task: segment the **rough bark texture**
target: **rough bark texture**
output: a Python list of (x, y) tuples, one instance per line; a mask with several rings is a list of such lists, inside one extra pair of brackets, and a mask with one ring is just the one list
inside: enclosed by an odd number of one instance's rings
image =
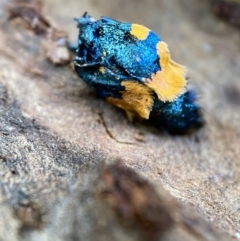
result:
[[(43, 6), (37, 4), (32, 12), (40, 11), (38, 26), (32, 17), (8, 20), (10, 6), (3, 8), (4, 1), (0, 0), (0, 211), (0, 240), (60, 240), (122, 240), (126, 241), (143, 240), (187, 241), (200, 240), (233, 240), (240, 239), (240, 109), (240, 50), (239, 46), (240, 36), (239, 30), (231, 27), (213, 16), (209, 1), (185, 0), (150, 0), (146, 1), (128, 0), (109, 1), (105, 0), (60, 1), (46, 0)], [(130, 123), (122, 111), (97, 98), (91, 90), (76, 76), (71, 65), (58, 66), (54, 64), (65, 64), (67, 53), (64, 45), (59, 48), (59, 38), (68, 38), (73, 42), (77, 40), (77, 29), (72, 19), (81, 15), (86, 10), (97, 19), (101, 14), (125, 21), (141, 23), (156, 31), (169, 45), (174, 60), (189, 67), (189, 82), (197, 89), (207, 124), (201, 131), (190, 136), (173, 137), (159, 132), (138, 122)], [(45, 47), (51, 43), (53, 52)]]

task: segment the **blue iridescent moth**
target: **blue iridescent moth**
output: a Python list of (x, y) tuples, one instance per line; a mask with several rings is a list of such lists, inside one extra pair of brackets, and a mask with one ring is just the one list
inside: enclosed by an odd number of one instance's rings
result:
[(99, 96), (104, 98), (112, 104), (125, 110), (129, 118), (138, 117), (145, 119), (158, 128), (163, 129), (173, 134), (183, 134), (199, 128), (203, 125), (202, 111), (200, 106), (196, 102), (195, 93), (191, 90), (187, 90), (186, 71), (184, 66), (180, 65), (172, 60), (170, 54), (167, 44), (155, 33), (142, 25), (120, 22), (107, 17), (103, 17), (96, 21), (86, 13), (81, 17), (76, 19), (78, 23), (79, 32), (77, 54), (74, 62), (75, 68), (78, 74), (89, 86), (94, 88)]

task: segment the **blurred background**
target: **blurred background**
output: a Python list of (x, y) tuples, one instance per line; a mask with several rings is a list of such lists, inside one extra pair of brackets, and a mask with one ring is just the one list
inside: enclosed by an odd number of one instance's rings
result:
[[(123, 201), (123, 222), (118, 222), (114, 215), (119, 207), (112, 204), (106, 206), (105, 199), (99, 193), (98, 184), (105, 181), (101, 177), (103, 166), (120, 158), (125, 165), (145, 177), (151, 184), (143, 194), (146, 210), (155, 214), (150, 205), (165, 201), (164, 205), (156, 210), (156, 220), (153, 217), (153, 224), (159, 221), (163, 209), (167, 211), (167, 215), (176, 218), (177, 230), (170, 232), (169, 240), (220, 240), (221, 235), (214, 239), (216, 232), (227, 232), (227, 240), (240, 239), (240, 59), (240, 0), (234, 0), (43, 0), (0, 0), (0, 121), (0, 191), (0, 212), (5, 214), (0, 216), (0, 240), (122, 240), (126, 241), (139, 240), (135, 233), (141, 234), (143, 227), (138, 217), (148, 220), (150, 215), (135, 209), (137, 201), (138, 189), (131, 197), (131, 187), (123, 192), (118, 190), (111, 195)], [(120, 21), (138, 23), (146, 26), (158, 34), (169, 46), (173, 60), (188, 67), (188, 84), (196, 91), (199, 102), (203, 108), (206, 126), (198, 132), (190, 136), (174, 137), (160, 133), (139, 123), (129, 123), (122, 111), (97, 98), (77, 76), (73, 70), (72, 61), (75, 53), (70, 55), (67, 48), (55, 52), (59, 39), (73, 43), (77, 43), (78, 31), (74, 17), (80, 17), (86, 11), (96, 19), (104, 15)], [(124, 203), (125, 192), (136, 202)], [(130, 182), (143, 183), (130, 172)], [(128, 216), (133, 217), (133, 228), (125, 228), (129, 221)], [(63, 66), (58, 57), (58, 53), (66, 58)], [(187, 212), (178, 204), (173, 204), (176, 200), (191, 211)], [(200, 216), (212, 223), (205, 224), (199, 221)], [(60, 30), (57, 34), (48, 35), (54, 28)], [(120, 183), (126, 179), (124, 175), (118, 179)], [(156, 241), (154, 234), (151, 239), (142, 239)], [(40, 22), (40, 31), (35, 27)], [(149, 190), (153, 198), (148, 199)], [(31, 11), (22, 10), (27, 6)], [(182, 232), (182, 227), (186, 228), (186, 233)]]

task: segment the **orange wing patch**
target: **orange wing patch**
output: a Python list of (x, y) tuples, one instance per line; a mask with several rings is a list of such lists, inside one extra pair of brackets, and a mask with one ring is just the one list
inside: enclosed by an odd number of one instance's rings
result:
[(122, 99), (121, 99), (110, 97), (107, 98), (107, 101), (120, 108), (124, 109), (129, 117), (133, 116), (137, 113), (139, 116), (145, 119), (148, 119), (154, 103), (153, 92), (150, 88), (138, 82), (134, 81), (124, 81), (120, 84), (125, 87), (125, 91), (122, 91)]
[(132, 24), (131, 33), (134, 36), (140, 40), (144, 40), (148, 37), (149, 33), (150, 30), (147, 28), (141, 25), (137, 24)]
[(157, 50), (158, 54), (160, 57), (160, 61), (161, 71), (159, 71), (151, 75), (151, 79), (144, 79), (144, 83), (153, 90), (157, 94), (159, 99), (163, 101), (173, 101), (180, 95), (186, 91), (186, 80), (185, 76), (186, 74), (186, 70), (185, 66), (180, 65), (172, 60), (171, 57), (170, 52), (166, 43), (162, 41), (157, 44)]
[(101, 66), (99, 69), (99, 70), (103, 75), (105, 72), (105, 68)]

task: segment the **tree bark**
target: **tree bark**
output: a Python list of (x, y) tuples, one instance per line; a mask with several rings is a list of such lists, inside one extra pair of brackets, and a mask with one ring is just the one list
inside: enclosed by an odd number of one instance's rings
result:
[[(99, 1), (60, 1), (46, 0), (43, 6), (41, 2), (21, 1), (0, 1), (0, 184), (0, 240), (100, 240), (122, 240), (126, 241), (141, 240), (190, 241), (197, 240), (235, 240), (240, 237), (239, 177), (240, 91), (239, 30), (232, 28), (214, 17), (207, 1), (188, 0), (138, 1), (120, 0), (111, 2), (107, 0)], [(190, 136), (169, 136), (137, 121), (129, 123), (124, 113), (100, 99), (77, 76), (73, 69), (72, 62), (74, 55), (66, 48), (68, 39), (71, 43), (77, 40), (78, 31), (72, 18), (82, 15), (86, 10), (96, 18), (103, 15), (130, 22), (137, 22), (145, 25), (161, 35), (164, 41), (168, 43), (173, 57), (176, 61), (189, 67), (189, 83), (195, 86), (207, 123), (203, 129)], [(67, 42), (59, 48), (57, 42), (60, 38)], [(32, 13), (37, 19), (37, 25), (33, 25)], [(28, 7), (33, 7), (23, 12), (22, 7)]]

